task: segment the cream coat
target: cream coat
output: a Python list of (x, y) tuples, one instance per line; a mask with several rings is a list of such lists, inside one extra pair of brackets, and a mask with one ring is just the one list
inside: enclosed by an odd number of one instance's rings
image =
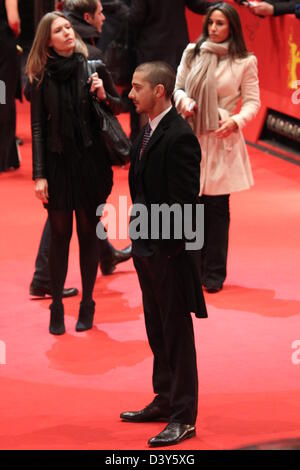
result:
[[(213, 195), (227, 194), (250, 188), (253, 184), (253, 178), (248, 154), (243, 135), (241, 131), (245, 124), (255, 116), (260, 106), (258, 74), (257, 73), (257, 59), (253, 54), (245, 58), (232, 61), (227, 57), (220, 59), (216, 71), (216, 75), (218, 99), (218, 109), (221, 120), (231, 117), (237, 123), (238, 129), (226, 138), (217, 138), (211, 133), (198, 136), (202, 151), (200, 186), (200, 194)], [(187, 96), (185, 89), (185, 81), (189, 71), (186, 59), (186, 53), (193, 48), (196, 44), (189, 44), (184, 52), (181, 62), (178, 68), (174, 95), (176, 108), (180, 111), (181, 100)], [(237, 107), (241, 100), (241, 107), (237, 113)], [(198, 97), (192, 97), (196, 102)]]

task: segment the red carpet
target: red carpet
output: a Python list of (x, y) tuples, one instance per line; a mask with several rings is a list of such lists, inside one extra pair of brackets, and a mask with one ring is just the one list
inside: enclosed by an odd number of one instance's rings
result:
[[(122, 264), (113, 275), (105, 278), (98, 276), (95, 291), (97, 306), (94, 329), (81, 335), (74, 331), (80, 297), (65, 300), (67, 334), (62, 337), (48, 335), (49, 300), (30, 300), (28, 292), (36, 254), (46, 213), (34, 195), (31, 177), (31, 150), (27, 104), (18, 109), (18, 135), (24, 139), (21, 169), (0, 175), (0, 211), (1, 223), (0, 270), (0, 340), (6, 344), (6, 364), (0, 364), (0, 449), (147, 449), (147, 439), (160, 431), (164, 425), (160, 423), (140, 424), (123, 423), (119, 419), (120, 411), (144, 406), (152, 399), (151, 378), (152, 357), (145, 336), (140, 292), (132, 261)], [(209, 319), (194, 321), (198, 355), (199, 383), (199, 412), (197, 426), (197, 437), (181, 444), (175, 449), (230, 449), (261, 441), (300, 436), (300, 365), (292, 363), (292, 343), (300, 338), (299, 320), (300, 308), (299, 273), (300, 259), (300, 168), (250, 148), (255, 184), (253, 190), (231, 196), (231, 232), (228, 277), (224, 290), (217, 294), (206, 294)], [(66, 286), (80, 286), (77, 239), (73, 236), (69, 268)], [(126, 170), (116, 169), (112, 201), (120, 194), (128, 194)], [(114, 243), (119, 247), (127, 245), (125, 240)]]

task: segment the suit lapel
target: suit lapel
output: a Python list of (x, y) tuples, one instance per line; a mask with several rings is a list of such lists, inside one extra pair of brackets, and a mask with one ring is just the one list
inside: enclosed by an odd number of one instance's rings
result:
[(135, 140), (132, 147), (131, 152), (131, 159), (130, 172), (132, 171), (134, 174), (136, 171), (136, 167), (138, 163), (139, 156), (142, 143), (143, 136), (144, 132), (144, 128), (139, 134)]
[(157, 127), (152, 135), (148, 144), (144, 151), (144, 152), (141, 158), (140, 167), (140, 168), (141, 173), (144, 169), (147, 163), (151, 149), (153, 149), (155, 146), (159, 141), (164, 134), (164, 132), (163, 127), (159, 125), (158, 127)]
[[(164, 136), (165, 132), (168, 127), (170, 122), (178, 115), (176, 111), (173, 107), (162, 119), (152, 135), (146, 148), (142, 156), (140, 164), (140, 171), (143, 171), (147, 163), (151, 150), (159, 143), (160, 139)], [(141, 138), (138, 148), (140, 152), (142, 139)], [(138, 159), (139, 152), (137, 157)]]

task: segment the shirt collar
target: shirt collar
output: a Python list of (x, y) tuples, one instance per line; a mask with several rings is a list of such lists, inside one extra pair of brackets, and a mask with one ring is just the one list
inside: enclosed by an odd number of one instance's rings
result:
[(163, 118), (172, 108), (172, 106), (171, 106), (157, 116), (152, 120), (149, 119), (149, 124), (151, 128), (151, 136), (159, 124), (160, 122)]

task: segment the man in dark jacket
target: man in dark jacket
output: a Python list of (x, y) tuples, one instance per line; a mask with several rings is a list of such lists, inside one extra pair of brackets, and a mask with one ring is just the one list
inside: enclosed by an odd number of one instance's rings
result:
[(90, 2), (79, 0), (65, 0), (64, 5), (64, 13), (71, 23), (76, 32), (79, 34), (85, 43), (88, 49), (90, 59), (95, 60), (102, 59), (102, 54), (98, 45), (105, 17), (103, 13), (102, 4), (96, 0), (88, 1)]
[[(89, 54), (89, 59), (94, 60), (101, 59), (102, 55), (99, 49), (95, 47), (94, 42), (101, 32), (102, 26), (105, 18), (102, 12), (102, 6), (99, 0), (89, 0), (89, 2), (78, 0), (69, 0), (64, 4), (71, 10), (68, 10), (68, 18), (74, 28), (81, 36), (88, 48)], [(47, 219), (43, 232), (35, 264), (35, 270), (30, 287), (30, 295), (35, 296), (42, 297), (46, 295), (51, 295), (50, 275), (48, 265), (48, 260), (50, 244), (50, 228), (48, 219)], [(116, 265), (127, 260), (131, 257), (131, 245), (123, 250), (117, 250), (106, 240), (99, 239), (98, 243), (99, 255), (99, 263), (102, 274), (107, 275), (111, 274), (115, 269)], [(77, 295), (78, 291), (76, 288), (68, 288), (63, 290), (63, 296), (66, 297)], [(107, 80), (108, 84), (112, 80)], [(106, 71), (107, 75), (110, 72)]]
[[(186, 232), (181, 230), (175, 235), (175, 231), (182, 226), (182, 219), (188, 206), (196, 210), (201, 207), (197, 204), (199, 191), (201, 150), (197, 139), (189, 126), (172, 106), (171, 99), (175, 82), (175, 74), (169, 65), (163, 62), (152, 62), (138, 66), (133, 76), (132, 89), (128, 97), (133, 100), (138, 113), (146, 113), (150, 120), (133, 146), (129, 178), (131, 196), (133, 201), (133, 210), (131, 214), (130, 231), (133, 249), (133, 260), (138, 276), (143, 296), (143, 304), (148, 340), (154, 356), (153, 379), (153, 388), (156, 396), (150, 405), (139, 411), (127, 411), (120, 414), (123, 421), (136, 422), (167, 421), (168, 425), (161, 433), (149, 440), (150, 447), (173, 445), (194, 436), (197, 411), (198, 383), (193, 326), (190, 312), (194, 312), (198, 318), (207, 316), (201, 285), (199, 254), (200, 244), (196, 247), (188, 247)], [(177, 208), (174, 218), (162, 215), (162, 227), (157, 226), (151, 211), (159, 206), (167, 212)], [(144, 208), (146, 217), (140, 220), (135, 217), (135, 212), (142, 213)], [(196, 216), (196, 233), (203, 229)], [(169, 219), (170, 236), (164, 223)], [(195, 219), (191, 216), (184, 220), (190, 223)]]
[(199, 14), (205, 14), (208, 7), (216, 3), (202, 0), (132, 0), (129, 21), (136, 34), (137, 60), (137, 65), (147, 61), (162, 60), (166, 62), (176, 70), (181, 58), (183, 51), (188, 43), (189, 39), (185, 11), (186, 7), (192, 11)]
[(115, 40), (119, 37), (128, 16), (130, 0), (103, 0), (102, 2), (104, 14), (106, 18), (103, 28), (101, 36), (97, 44), (104, 53), (111, 42)]
[[(182, 54), (189, 41), (188, 29), (185, 14), (185, 7), (198, 14), (204, 14), (209, 6), (215, 4), (208, 1), (198, 0), (132, 0), (129, 15), (129, 23), (135, 49), (135, 57), (136, 65), (150, 61), (165, 61), (176, 71), (181, 59)], [(141, 115), (138, 121), (132, 111), (131, 116), (133, 135), (135, 138), (137, 128), (141, 128), (144, 123), (145, 116)]]

